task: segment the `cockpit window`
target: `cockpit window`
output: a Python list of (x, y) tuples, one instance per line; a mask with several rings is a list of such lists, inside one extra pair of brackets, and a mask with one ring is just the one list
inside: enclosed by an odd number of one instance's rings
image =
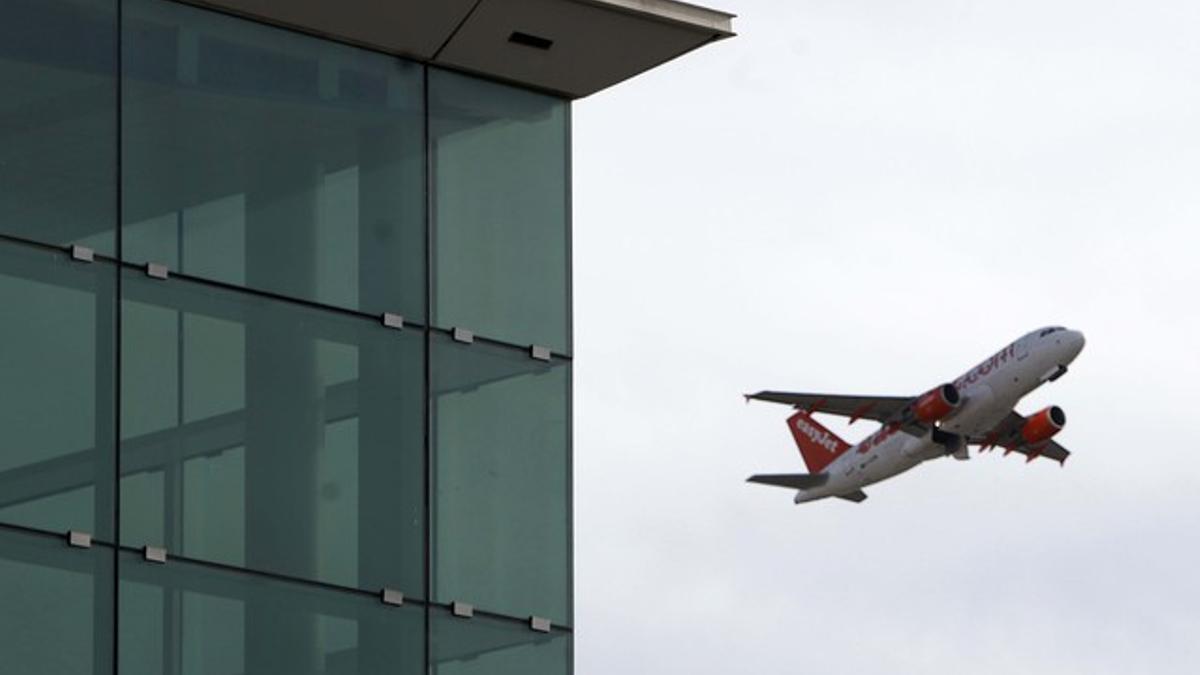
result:
[(1043, 337), (1051, 334), (1055, 332), (1065, 330), (1065, 328), (1060, 326), (1056, 326), (1054, 327), (1049, 327), (1044, 329), (1039, 332), (1039, 337)]

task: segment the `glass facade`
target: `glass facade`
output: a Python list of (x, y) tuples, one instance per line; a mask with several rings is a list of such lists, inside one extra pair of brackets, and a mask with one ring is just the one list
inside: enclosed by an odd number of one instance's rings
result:
[(369, 595), (320, 588), (294, 582), (254, 576), (179, 561), (163, 565), (146, 562), (134, 553), (122, 552), (119, 556), (119, 672), (125, 675), (158, 675), (165, 672), (186, 675), (234, 675), (260, 673), (364, 675), (378, 673), (414, 675), (421, 673), (424, 657), (424, 611), (414, 606), (390, 606)]
[(83, 530), (111, 540), (115, 487), (115, 354), (116, 296), (115, 267), (74, 263), (66, 254), (0, 240), (0, 306), (4, 322), (0, 337), (0, 427), (4, 430), (0, 460), (0, 521), (54, 531)]
[(440, 337), (432, 343), (433, 423), (434, 563), (432, 567), (434, 598), (445, 602), (476, 597), (488, 608), (507, 613), (541, 616), (570, 625), (570, 528), (569, 407), (570, 365), (567, 361), (538, 362), (502, 347), (460, 344)]
[(0, 4), (0, 360), (0, 648), (5, 672), (128, 674), (570, 673), (572, 669), (570, 227), (568, 101), (168, 0), (14, 0)]
[(97, 547), (87, 550), (75, 550), (45, 536), (0, 529), (0, 632), (0, 648), (4, 672), (55, 675), (106, 675), (112, 673), (114, 553), (111, 549)]
[(108, 255), (115, 255), (117, 155), (117, 6), (113, 0), (6, 0), (0, 4), (0, 212), (0, 233), (60, 245), (80, 242)]
[(124, 0), (122, 31), (122, 256), (132, 263), (158, 262), (188, 275), (370, 313), (392, 312), (422, 321), (425, 306), (425, 210), (423, 70), (419, 65), (161, 0)]
[(430, 147), (434, 233), (433, 322), (440, 327), (462, 326), (513, 343), (542, 345), (561, 353), (570, 353), (568, 185), (568, 104), (560, 99), (446, 72), (432, 71), (429, 84)]
[(413, 597), (424, 597), (423, 339), (417, 332), (389, 330), (377, 320), (321, 310), (179, 279), (164, 283), (127, 269), (122, 282), (121, 544), (165, 547), (188, 557), (354, 587), (398, 589)]
[(532, 632), (506, 621), (477, 617), (467, 622), (444, 610), (431, 611), (431, 672), (441, 675), (524, 675), (528, 673), (560, 672), (563, 663), (570, 663), (572, 643), (570, 634), (565, 632), (542, 634)]

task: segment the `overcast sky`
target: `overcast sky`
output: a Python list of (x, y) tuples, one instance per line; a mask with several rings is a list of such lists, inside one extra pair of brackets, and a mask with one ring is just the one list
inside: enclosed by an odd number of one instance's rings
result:
[[(946, 673), (999, 674), (1194, 673), (1200, 660), (1200, 433), (1196, 432), (1200, 267), (1200, 5), (1195, 2), (836, 0), (712, 0), (738, 16), (738, 35), (574, 105), (576, 662), (578, 673)], [(833, 499), (794, 507), (790, 491), (744, 483), (749, 473), (805, 471), (777, 405), (743, 405), (740, 394), (765, 389), (914, 395), (954, 377), (1027, 330), (1049, 324), (1081, 329), (1089, 341), (1068, 375), (1021, 402), (1022, 413), (1053, 403), (1064, 407), (1069, 423), (1057, 439), (1075, 453), (1065, 466), (992, 453), (963, 462), (939, 459), (870, 489), (862, 505)], [(874, 427), (830, 425), (854, 442)]]

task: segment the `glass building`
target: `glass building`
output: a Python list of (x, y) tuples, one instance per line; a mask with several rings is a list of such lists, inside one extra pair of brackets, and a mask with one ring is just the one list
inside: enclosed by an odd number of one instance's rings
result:
[(0, 20), (0, 672), (18, 674), (167, 674), (568, 673), (572, 667), (570, 102), (730, 33), (728, 15), (668, 0), (220, 1), (192, 5), (169, 0), (3, 0)]

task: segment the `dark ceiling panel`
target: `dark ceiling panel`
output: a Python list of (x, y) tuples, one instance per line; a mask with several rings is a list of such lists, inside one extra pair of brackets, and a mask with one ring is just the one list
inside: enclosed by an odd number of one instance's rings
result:
[(586, 96), (643, 72), (716, 39), (730, 36), (730, 15), (671, 0), (179, 0), (191, 4), (204, 5), (320, 35), (575, 98)]
[(430, 60), (475, 4), (475, 0), (189, 0), (194, 4), (207, 5), (324, 35), (394, 53), (407, 55)]
[[(585, 96), (668, 61), (727, 33), (719, 33), (709, 28), (647, 16), (597, 3), (556, 0), (483, 0), (435, 62), (578, 97)], [(543, 41), (539, 45), (531, 43), (530, 37)]]

